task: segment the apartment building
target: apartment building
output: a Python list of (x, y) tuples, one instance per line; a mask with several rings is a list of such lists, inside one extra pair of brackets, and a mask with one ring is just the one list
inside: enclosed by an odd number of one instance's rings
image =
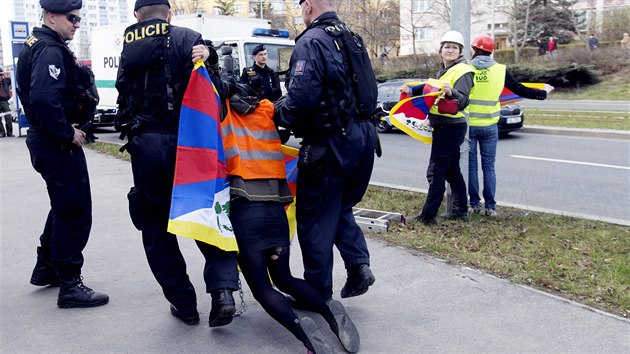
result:
[[(450, 11), (450, 0), (400, 0), (400, 55), (407, 55), (415, 53), (425, 53), (437, 51), (441, 37), (450, 29), (449, 15)], [(471, 40), (478, 35), (483, 34), (494, 35), (496, 46), (500, 48), (506, 48), (511, 46), (509, 39), (509, 18), (508, 13), (513, 0), (471, 0), (471, 13), (470, 34)], [(630, 0), (579, 0), (572, 8), (575, 16), (582, 25), (581, 32), (600, 32), (607, 11), (630, 8)], [(581, 17), (587, 21), (580, 21)]]
[[(81, 10), (81, 26), (75, 35), (74, 39), (69, 43), (70, 47), (74, 52), (77, 58), (82, 59), (88, 59), (90, 56), (90, 29), (94, 27), (129, 22), (133, 17), (128, 8), (128, 2), (136, 0), (83, 0), (83, 6)], [(29, 28), (31, 29), (36, 26), (41, 26), (41, 8), (39, 4), (39, 0), (14, 0), (12, 11), (14, 15), (12, 20), (29, 22)]]

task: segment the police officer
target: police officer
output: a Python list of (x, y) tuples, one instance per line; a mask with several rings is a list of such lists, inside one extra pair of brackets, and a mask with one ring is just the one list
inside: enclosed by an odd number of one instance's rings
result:
[(257, 92), (260, 99), (267, 99), (273, 102), (280, 98), (282, 94), (278, 75), (266, 64), (268, 60), (268, 53), (264, 45), (258, 45), (253, 49), (252, 54), (254, 61), (254, 65), (244, 68), (240, 79), (240, 83), (248, 85), (254, 89)]
[[(327, 300), (332, 297), (333, 244), (339, 249), (348, 272), (348, 279), (341, 292), (342, 297), (356, 296), (366, 292), (375, 279), (369, 267), (369, 253), (363, 233), (355, 221), (351, 208), (361, 200), (368, 186), (373, 166), (376, 141), (376, 130), (369, 117), (359, 116), (356, 110), (352, 110), (358, 99), (347, 67), (348, 63), (333, 41), (333, 37), (326, 32), (327, 27), (337, 28), (332, 23), (341, 23), (336, 14), (336, 1), (324, 0), (300, 0), (306, 30), (296, 38), (296, 45), (290, 61), (290, 77), (287, 96), (281, 109), (280, 123), (292, 129), (296, 136), (303, 138), (299, 154), (296, 207), (299, 240), (302, 251), (305, 270), (304, 276)], [(367, 75), (359, 70), (356, 75)]]
[(80, 26), (79, 10), (82, 6), (82, 0), (41, 0), (43, 23), (42, 28), (34, 28), (32, 35), (26, 40), (24, 48), (20, 54), (17, 70), (18, 93), (25, 110), (26, 117), (30, 125), (26, 140), (33, 166), (46, 182), (51, 206), (37, 252), (38, 258), (30, 282), (36, 286), (61, 285), (57, 305), (62, 308), (99, 306), (108, 303), (109, 297), (105, 294), (95, 292), (83, 284), (81, 274), (84, 259), (82, 252), (87, 243), (92, 223), (90, 186), (86, 160), (81, 146), (85, 143), (86, 134), (77, 128), (78, 118), (73, 115), (76, 95), (76, 62), (65, 41), (73, 40), (75, 32)]
[[(195, 60), (209, 58), (210, 53), (200, 34), (187, 28), (169, 25), (172, 14), (168, 0), (136, 0), (134, 11), (138, 23), (130, 26), (125, 31), (123, 48), (116, 86), (119, 92), (119, 109), (122, 115), (131, 119), (131, 140), (127, 148), (131, 156), (134, 185), (128, 196), (131, 217), (134, 224), (142, 233), (144, 247), (149, 265), (166, 298), (171, 304), (170, 309), (172, 314), (186, 324), (193, 325), (199, 323), (195, 290), (186, 272), (186, 264), (181, 252), (175, 235), (167, 232), (171, 194), (174, 177), (179, 118), (183, 97)], [(236, 309), (232, 292), (238, 288), (238, 274), (235, 255), (205, 243), (196, 241), (198, 247), (205, 258), (204, 277), (207, 292), (212, 294), (212, 306), (208, 323), (212, 327), (229, 324)], [(223, 87), (219, 82), (217, 53), (212, 49), (212, 78), (219, 90)]]

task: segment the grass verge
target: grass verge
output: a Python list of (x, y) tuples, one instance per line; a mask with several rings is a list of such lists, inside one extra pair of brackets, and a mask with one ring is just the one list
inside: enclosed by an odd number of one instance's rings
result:
[(130, 155), (126, 152), (119, 152), (121, 145), (109, 143), (100, 142), (96, 142), (88, 145), (86, 147), (104, 154), (118, 158), (122, 160), (130, 161)]
[[(474, 214), (468, 223), (440, 219), (439, 226), (428, 226), (410, 221), (405, 224), (394, 224), (387, 233), (370, 233), (369, 236), (412, 250), (436, 256), (455, 264), (464, 265), (479, 269), (519, 284), (523, 284), (609, 312), (625, 317), (630, 317), (630, 228), (601, 222), (501, 207), (496, 219)], [(419, 208), (423, 205), (426, 195), (417, 193), (370, 186), (366, 195), (357, 207), (401, 213), (409, 218), (419, 214)]]
[(611, 100), (630, 101), (630, 69), (625, 69), (620, 72), (602, 77), (601, 82), (578, 89), (559, 89), (554, 91), (551, 96), (551, 99), (595, 100)]
[(545, 110), (524, 108), (525, 120), (525, 125), (534, 125), (556, 127), (579, 128), (589, 128), (619, 130), (630, 130), (630, 111), (610, 111), (606, 112), (582, 111)]

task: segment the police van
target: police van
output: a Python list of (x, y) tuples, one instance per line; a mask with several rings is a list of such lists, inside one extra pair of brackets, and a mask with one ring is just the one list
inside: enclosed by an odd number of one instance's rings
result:
[[(188, 27), (202, 34), (203, 39), (211, 40), (219, 55), (219, 64), (222, 69), (221, 75), (223, 79), (234, 78), (238, 80), (244, 68), (253, 65), (252, 49), (256, 46), (262, 44), (266, 47), (269, 59), (267, 65), (277, 72), (283, 74), (288, 68), (288, 63), (294, 47), (294, 41), (290, 39), (288, 31), (271, 29), (270, 21), (264, 19), (242, 18), (218, 15), (200, 14), (192, 15), (173, 16), (170, 23), (176, 26)], [(113, 126), (117, 110), (116, 102), (118, 94), (115, 85), (122, 50), (124, 30), (131, 24), (122, 24), (91, 28), (91, 62), (100, 99), (95, 116), (94, 123), (101, 126), (109, 125)]]

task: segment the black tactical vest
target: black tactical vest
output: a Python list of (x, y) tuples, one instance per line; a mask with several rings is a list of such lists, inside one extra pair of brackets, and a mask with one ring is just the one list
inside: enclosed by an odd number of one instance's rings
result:
[(175, 80), (166, 56), (166, 51), (170, 44), (170, 25), (164, 20), (154, 19), (132, 25), (127, 28), (124, 34), (119, 73), (116, 86), (120, 95), (126, 99), (128, 108), (132, 116), (141, 115), (147, 119), (165, 123), (177, 121), (179, 113), (175, 106), (178, 97), (182, 96), (183, 92)]

